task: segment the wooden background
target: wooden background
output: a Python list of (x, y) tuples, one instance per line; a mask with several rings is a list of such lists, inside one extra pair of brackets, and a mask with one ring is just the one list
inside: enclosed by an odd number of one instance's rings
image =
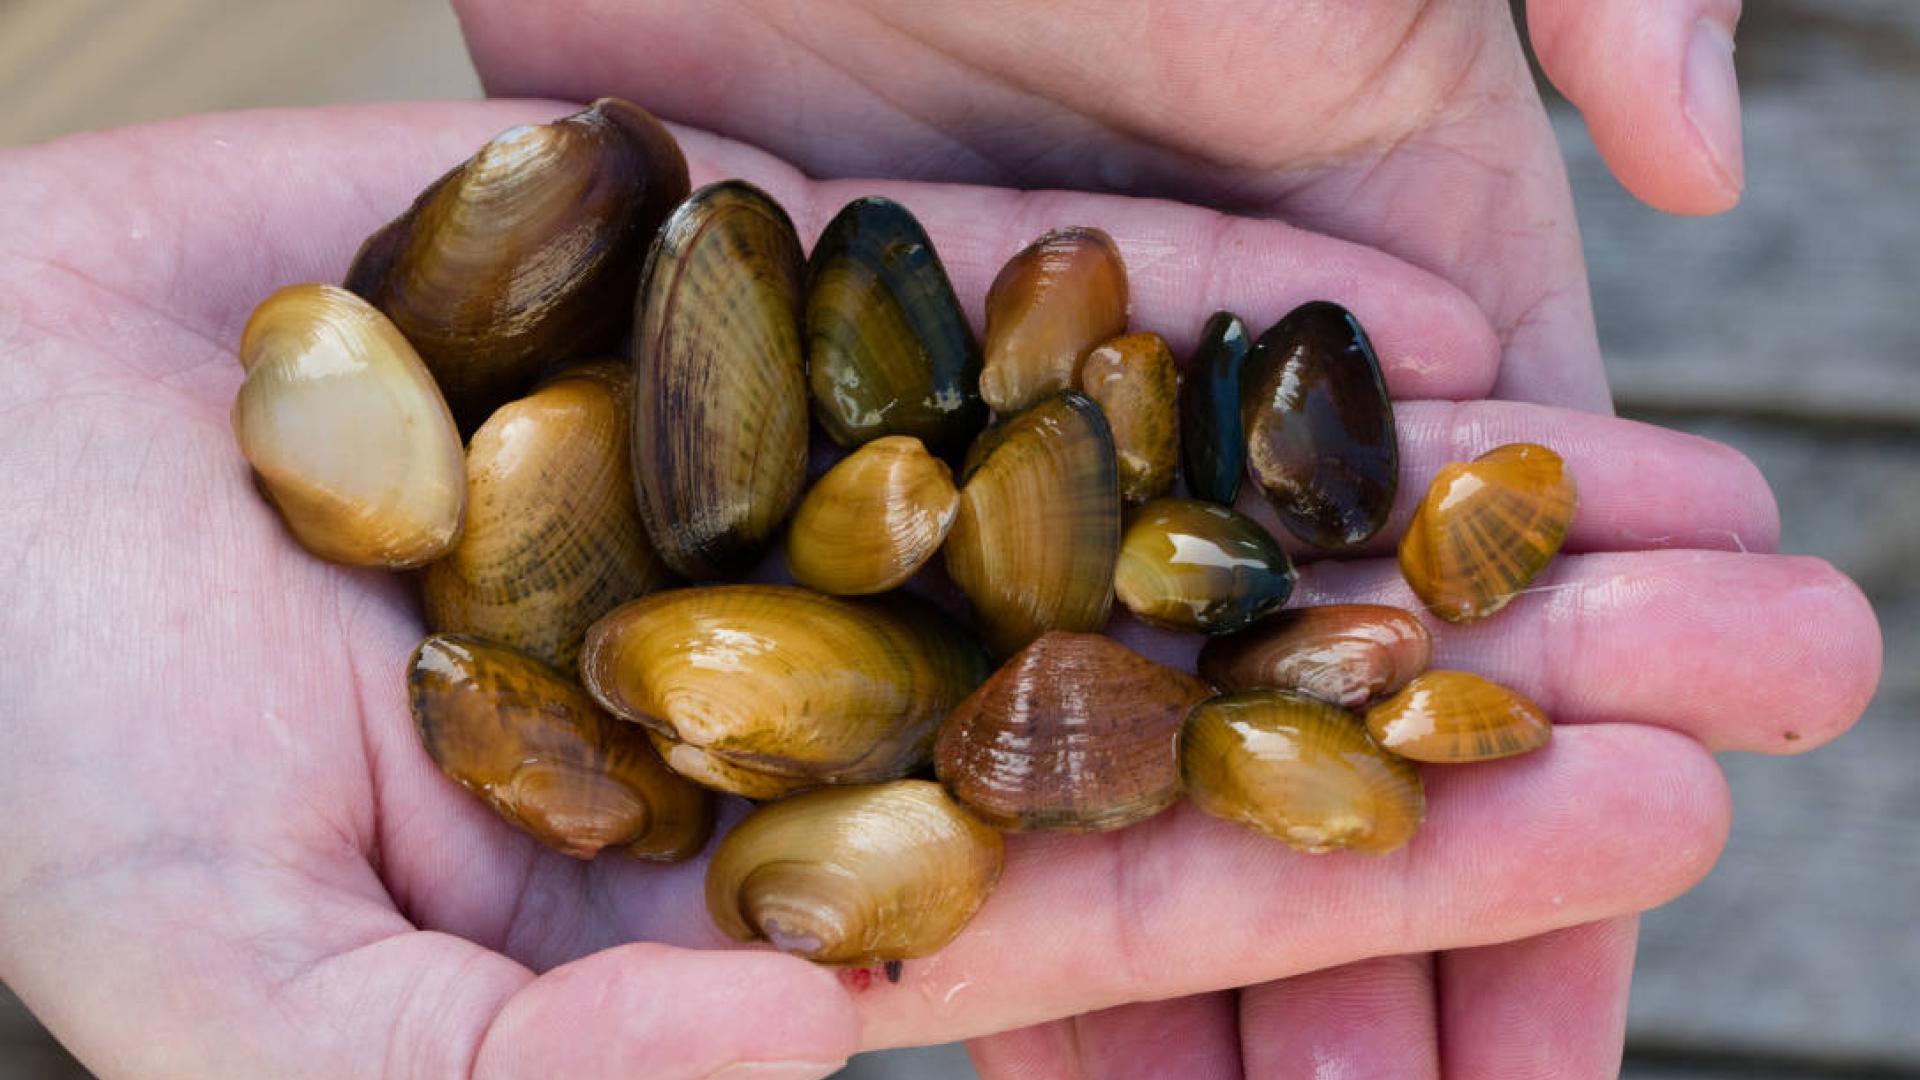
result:
[[(1851, 737), (1800, 759), (1726, 758), (1737, 810), (1727, 856), (1699, 889), (1646, 919), (1631, 1018), (1628, 1076), (1643, 1080), (1920, 1076), (1920, 669), (1914, 665), (1920, 633), (1920, 135), (1920, 5), (1907, 0), (1774, 0), (1747, 6), (1738, 52), (1746, 103), (1749, 196), (1741, 210), (1707, 222), (1666, 218), (1636, 205), (1605, 173), (1575, 117), (1562, 107), (1555, 114), (1574, 177), (1603, 339), (1622, 411), (1723, 439), (1751, 454), (1779, 491), (1787, 550), (1823, 555), (1855, 577), (1872, 597), (1886, 630), (1886, 678), (1868, 717)], [(78, 130), (221, 107), (476, 95), (452, 16), (434, 0), (0, 0), (0, 142), (31, 142)], [(0, 1078), (48, 1080), (86, 1075), (0, 990)], [(972, 1075), (954, 1048), (858, 1059), (851, 1076), (949, 1078)]]

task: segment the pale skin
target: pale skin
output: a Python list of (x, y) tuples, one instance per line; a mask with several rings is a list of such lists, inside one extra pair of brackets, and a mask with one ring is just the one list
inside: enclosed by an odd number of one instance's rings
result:
[[(11, 752), (0, 763), (1, 976), (101, 1075), (702, 1076), (740, 1062), (751, 1076), (819, 1076), (858, 1049), (970, 1037), (986, 1076), (1304, 1075), (1332, 1063), (1350, 1075), (1603, 1076), (1617, 1065), (1635, 913), (1678, 894), (1709, 868), (1725, 835), (1728, 806), (1710, 751), (1801, 752), (1845, 731), (1878, 681), (1879, 633), (1859, 591), (1823, 562), (1773, 555), (1778, 519), (1762, 478), (1734, 451), (1580, 409), (1606, 404), (1564, 188), (1548, 144), (1498, 141), (1533, 164), (1445, 182), (1533, 225), (1518, 232), (1403, 207), (1423, 189), (1411, 153), (1430, 129), (1377, 127), (1364, 166), (1342, 166), (1341, 147), (1266, 132), (1286, 223), (1143, 200), (866, 180), (812, 182), (766, 152), (681, 127), (696, 181), (745, 175), (782, 199), (808, 241), (847, 198), (886, 193), (921, 215), (975, 318), (992, 273), (1025, 239), (1060, 223), (1107, 228), (1134, 268), (1136, 322), (1186, 346), (1209, 311), (1230, 306), (1261, 326), (1305, 298), (1341, 299), (1373, 329), (1399, 410), (1407, 486), (1390, 532), (1440, 463), (1521, 438), (1555, 445), (1575, 468), (1583, 499), (1568, 551), (1535, 593), (1484, 625), (1441, 631), (1438, 662), (1504, 679), (1542, 703), (1562, 726), (1548, 750), (1512, 762), (1428, 773), (1432, 814), (1413, 846), (1388, 858), (1308, 857), (1185, 808), (1112, 837), (1015, 839), (1001, 889), (953, 947), (865, 990), (794, 959), (721, 948), (699, 898), (701, 861), (673, 868), (567, 860), (514, 832), (432, 770), (410, 730), (400, 672), (422, 628), (408, 582), (319, 564), (296, 546), (250, 486), (225, 421), (239, 373), (231, 350), (250, 307), (280, 283), (339, 279), (357, 242), (494, 131), (566, 111), (555, 103), (497, 102), (200, 118), (0, 153), (0, 412), (0, 549), (14, 558), (0, 632), (20, 657), (6, 681)], [(465, 14), (480, 60), (502, 89), (663, 96), (610, 54), (633, 20), (674, 18), (692, 34), (699, 14), (596, 4), (573, 23), (468, 4)], [(746, 93), (706, 123), (790, 154), (815, 176), (904, 171), (966, 180), (1074, 182), (1073, 162), (1008, 165), (913, 156), (925, 125), (862, 124), (867, 157), (808, 159)], [(1306, 571), (1302, 599), (1412, 602), (1387, 550)], [(1711, 209), (1723, 166), (1656, 154), (1654, 173), (1627, 182), (1670, 209)], [(1416, 79), (1462, 44), (1402, 49), (1410, 99), (1470, 80), (1493, 46), (1429, 84)], [(1209, 167), (1173, 165), (1148, 183), (1201, 198)], [(655, 72), (720, 55), (662, 47)], [(811, 52), (790, 57), (795, 87), (828, 68)], [(819, 85), (820, 112), (861, 102)], [(510, 71), (499, 43), (516, 36), (527, 52)], [(564, 26), (585, 24), (607, 41), (565, 40)], [(1315, 233), (1379, 241), (1401, 257)], [(1178, 645), (1126, 636), (1176, 660)], [(1300, 48), (1326, 66), (1338, 47)], [(1367, 130), (1359, 105), (1339, 128)]]

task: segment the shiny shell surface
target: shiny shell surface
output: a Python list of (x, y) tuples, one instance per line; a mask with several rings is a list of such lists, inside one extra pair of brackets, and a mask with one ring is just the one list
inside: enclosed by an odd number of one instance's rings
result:
[(1179, 439), (1183, 475), (1189, 496), (1229, 506), (1234, 502), (1245, 470), (1246, 446), (1241, 419), (1241, 376), (1253, 342), (1243, 321), (1231, 312), (1216, 312), (1203, 327), (1198, 347), (1179, 391), (1180, 432)]
[(1536, 444), (1510, 444), (1496, 448), (1465, 464), (1449, 464), (1435, 477), (1402, 538), (1398, 557), (1403, 575), (1432, 613), (1451, 622), (1464, 622), (1496, 613), (1537, 578), (1559, 551), (1577, 507), (1575, 485), (1558, 453)]
[(1125, 503), (1134, 506), (1165, 494), (1172, 486), (1178, 462), (1177, 435), (1177, 400), (1178, 370), (1170, 349), (1160, 335), (1144, 331), (1114, 338), (1092, 350), (1081, 364), (1079, 382), (1082, 392), (1102, 408), (1114, 437), (1121, 495)]
[(1217, 634), (1235, 631), (1285, 606), (1297, 578), (1287, 553), (1259, 523), (1224, 506), (1192, 499), (1166, 498), (1148, 503), (1133, 514), (1122, 539), (1115, 574), (1115, 596), (1139, 619), (1164, 628)]
[(996, 277), (986, 299), (985, 361), (980, 380), (981, 397), (1004, 417), (1019, 412), (1055, 392), (1072, 388), (1082, 359), (1096, 346), (1126, 332), (1129, 302), (1126, 272), (1119, 250), (1107, 233), (1093, 228), (1063, 228), (1046, 233), (1013, 256)]
[(1276, 613), (1243, 631), (1210, 640), (1199, 654), (1199, 673), (1227, 692), (1268, 688), (1296, 690), (1349, 709), (1356, 709), (1377, 698), (1395, 692), (1428, 667), (1432, 652), (1431, 634), (1413, 613), (1386, 605), (1346, 604), (1302, 608)]
[(930, 560), (945, 538), (957, 514), (959, 498), (948, 467), (913, 437), (886, 436), (863, 445), (824, 475), (804, 497), (789, 526), (787, 541), (787, 567), (797, 583), (828, 594), (850, 595), (878, 593), (902, 584)]
[(1524, 696), (1471, 673), (1441, 670), (1425, 672), (1389, 698), (1374, 705), (1365, 715), (1368, 729), (1379, 744), (1396, 755), (1418, 761), (1456, 763), (1491, 760), (1526, 753), (1548, 744), (1553, 727), (1542, 709)]
[(756, 800), (776, 799), (818, 785), (815, 781), (763, 772), (730, 762), (702, 748), (679, 742), (651, 728), (642, 728), (655, 750), (670, 769), (703, 787)]

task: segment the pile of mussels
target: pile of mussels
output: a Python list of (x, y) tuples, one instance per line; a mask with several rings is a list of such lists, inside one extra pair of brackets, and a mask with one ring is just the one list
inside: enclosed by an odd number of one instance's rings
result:
[[(429, 636), (409, 662), (410, 701), (426, 750), (444, 772), (540, 841), (583, 859), (609, 847), (642, 859), (683, 860), (706, 846), (716, 790), (765, 801), (721, 842), (707, 873), (707, 904), (721, 929), (825, 963), (871, 965), (935, 952), (970, 919), (1000, 875), (1004, 830), (1116, 830), (1164, 810), (1180, 797), (1306, 851), (1388, 852), (1408, 843), (1425, 813), (1417, 762), (1476, 762), (1543, 746), (1551, 727), (1536, 705), (1472, 674), (1428, 670), (1430, 634), (1412, 612), (1364, 604), (1283, 610), (1295, 580), (1287, 553), (1261, 525), (1231, 508), (1245, 474), (1299, 539), (1321, 551), (1348, 551), (1381, 529), (1397, 489), (1396, 433), (1380, 367), (1358, 322), (1337, 304), (1307, 303), (1253, 341), (1237, 316), (1214, 315), (1184, 380), (1159, 335), (1128, 332), (1127, 272), (1112, 239), (1090, 227), (1050, 231), (1013, 257), (990, 287), (982, 350), (926, 234), (906, 208), (879, 197), (853, 201), (826, 228), (808, 260), (787, 214), (757, 187), (731, 180), (690, 192), (686, 163), (670, 133), (637, 106), (606, 99), (576, 116), (500, 134), (363, 245), (343, 287), (296, 284), (262, 302), (244, 331), (234, 425), (243, 452), (295, 538), (322, 559), (395, 569), (420, 568)], [(1493, 614), (1557, 553), (1575, 506), (1572, 481), (1552, 450), (1513, 444), (1440, 473), (1399, 546), (1404, 575), (1432, 614), (1456, 622)], [(1147, 624), (1210, 635), (1195, 676), (1158, 664), (1101, 635), (1115, 598)], [(746, 576), (780, 540), (794, 585), (712, 584)], [(813, 431), (850, 452), (807, 487)], [(940, 551), (950, 583), (920, 573)], [(1167, 496), (1179, 471), (1190, 498)]]

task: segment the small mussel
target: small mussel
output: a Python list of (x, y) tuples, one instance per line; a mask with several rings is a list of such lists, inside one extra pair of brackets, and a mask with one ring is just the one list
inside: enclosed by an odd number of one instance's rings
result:
[(871, 196), (848, 203), (828, 225), (815, 245), (808, 267), (805, 316), (813, 407), (823, 429), (839, 445), (850, 448), (885, 435), (915, 436), (937, 453), (960, 450), (986, 423), (986, 408), (977, 391), (983, 358), (933, 244), (915, 217), (893, 200)]
[(929, 956), (949, 943), (973, 917), (997, 883), (1004, 861), (1004, 841), (999, 833), (969, 816), (933, 782), (902, 780), (881, 785), (813, 790), (762, 806), (742, 821), (718, 846), (706, 875), (706, 906), (719, 929), (737, 941), (767, 940), (781, 950), (824, 964), (869, 966)]
[(1490, 760), (1526, 753), (1546, 745), (1551, 740), (1551, 723), (1539, 706), (1521, 695), (1478, 676), (1466, 672), (1436, 670), (1420, 675), (1391, 697), (1373, 706), (1366, 714), (1366, 726), (1379, 744), (1397, 756), (1425, 762), (1461, 763)]
[(675, 861), (697, 854), (704, 846), (714, 820), (710, 794), (665, 767), (641, 729), (606, 715), (564, 674), (516, 650), (462, 635), (436, 635), (421, 643), (410, 662), (408, 680), (412, 712), (427, 752), (444, 773), (483, 799), (506, 820), (550, 846), (575, 857), (590, 858), (606, 847), (646, 860)]
[(739, 180), (704, 186), (673, 211), (649, 256), (640, 286), (634, 345), (633, 464), (642, 517), (660, 554), (676, 572), (694, 581), (733, 577), (749, 569), (775, 535), (804, 487), (809, 418), (800, 330), (801, 245), (787, 214), (764, 192)]
[(980, 395), (1002, 415), (1014, 414), (1052, 393), (1073, 387), (1081, 362), (1090, 350), (1126, 331), (1129, 299), (1125, 267), (1117, 246), (1105, 232), (1091, 228), (1065, 228), (1047, 232), (1010, 259), (992, 283), (986, 301), (985, 365), (980, 378)]
[(1167, 498), (1155, 500), (1136, 511), (1123, 537), (1115, 572), (1115, 596), (1139, 619), (1162, 628), (1219, 634), (1234, 631), (1283, 607), (1292, 591), (1296, 575), (1287, 554), (1259, 523), (1226, 507), (1193, 499)]
[(419, 351), (441, 386), (464, 431), (478, 424), (498, 405), (524, 391), (546, 364), (611, 352), (629, 332), (630, 302), (647, 247), (666, 215), (690, 190), (686, 163), (674, 138), (651, 115), (629, 102), (604, 98), (582, 112), (547, 124), (511, 128), (428, 188), (403, 215), (367, 239), (347, 275), (346, 286), (386, 312)]
[(930, 454), (917, 438), (889, 435), (866, 444), (831, 469), (809, 491), (794, 514), (787, 538), (787, 567), (797, 583), (823, 592), (842, 595), (879, 593), (905, 582), (931, 558), (946, 537), (957, 512), (959, 497), (947, 465)]
[(1337, 304), (1316, 300), (1294, 310), (1262, 335), (1247, 359), (1242, 381), (1242, 423), (1247, 443), (1249, 473), (1278, 514), (1283, 525), (1301, 539), (1325, 550), (1349, 550), (1371, 537), (1384, 525), (1393, 503), (1398, 477), (1396, 430), (1383, 374), (1368, 338), (1355, 317)]
[(1115, 338), (1092, 350), (1082, 363), (1078, 382), (1083, 393), (1101, 407), (1113, 433), (1122, 499), (1134, 506), (1164, 494), (1171, 488), (1177, 464), (1176, 406), (1178, 371), (1171, 351), (1160, 335), (1144, 331)]
[(1211, 695), (1211, 688), (1189, 675), (1153, 662), (1098, 634), (1051, 632), (1023, 649), (953, 711), (940, 730), (935, 753), (937, 775), (950, 792), (978, 817), (1005, 830), (1103, 831), (1120, 828), (1156, 814), (1177, 800), (1181, 786), (1171, 741), (1189, 707)]
[(1452, 463), (1439, 472), (1415, 513), (1399, 546), (1399, 562), (1405, 579), (1431, 611), (1441, 618), (1457, 624), (1496, 613), (1537, 578), (1559, 551), (1576, 508), (1575, 484), (1558, 453), (1535, 444), (1510, 444), (1492, 449), (1468, 464)]
[(1194, 804), (1207, 813), (1257, 829), (1303, 851), (1315, 853), (1341, 849), (1377, 854), (1395, 851), (1412, 839), (1425, 814), (1424, 792), (1418, 775), (1410, 765), (1377, 747), (1357, 716), (1315, 698), (1287, 691), (1264, 690), (1233, 694), (1204, 701), (1190, 712), (1179, 734), (1179, 756), (1184, 785)]
[(1010, 655), (1048, 630), (1095, 631), (1104, 626), (1111, 606), (1121, 515), (1112, 436), (1099, 407), (1078, 393), (1067, 392), (1048, 399), (980, 436), (988, 448), (971, 464), (961, 495), (959, 511), (945, 546), (946, 565), (952, 578), (971, 600), (989, 647), (999, 656)]
[(240, 449), (295, 538), (318, 557), (339, 563), (400, 569), (418, 566), (444, 554), (460, 538), (467, 493), (460, 439), (444, 399), (415, 350), (385, 316), (354, 294), (329, 285), (309, 284), (284, 287), (259, 305), (246, 325), (237, 355), (246, 374), (230, 416)]
[(653, 549), (638, 516), (628, 461), (629, 368), (625, 363), (600, 362), (569, 370), (523, 399), (501, 407), (474, 433), (467, 450), (468, 513), (465, 532), (453, 551), (427, 568), (422, 588), (429, 625), (436, 631), (467, 633), (517, 647), (563, 669), (573, 670), (586, 628), (607, 610), (667, 584), (672, 576)]
[(904, 776), (928, 762), (936, 726), (988, 673), (986, 657), (961, 626), (924, 602), (905, 595), (847, 601), (791, 586), (733, 585), (663, 591), (613, 610), (589, 630), (581, 664), (587, 689), (611, 712), (747, 769), (827, 783), (861, 783)]
[(1241, 632), (1210, 640), (1199, 654), (1199, 673), (1227, 692), (1267, 688), (1296, 690), (1352, 710), (1373, 699), (1395, 692), (1429, 666), (1432, 650), (1431, 634), (1411, 612), (1383, 605), (1345, 604), (1302, 608), (1277, 613)]
[(771, 800), (816, 786), (818, 782), (807, 778), (784, 776), (763, 772), (732, 763), (702, 748), (679, 742), (651, 728), (645, 728), (655, 750), (673, 771), (707, 788), (756, 800)]
[(1243, 320), (1229, 311), (1216, 312), (1206, 323), (1179, 395), (1181, 461), (1189, 496), (1230, 506), (1234, 501), (1245, 469), (1246, 447), (1241, 418), (1241, 376), (1252, 343)]

